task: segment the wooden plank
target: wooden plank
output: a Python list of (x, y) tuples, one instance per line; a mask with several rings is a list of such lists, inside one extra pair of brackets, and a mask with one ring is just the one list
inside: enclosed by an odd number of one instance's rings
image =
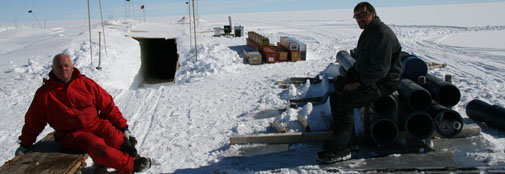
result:
[[(464, 138), (473, 136), (477, 136), (480, 135), (481, 131), (481, 128), (476, 124), (465, 124), (463, 127), (463, 128), (459, 134), (451, 138)], [(431, 137), (433, 138), (437, 137), (441, 137), (435, 130)]]
[(0, 174), (21, 173), (32, 173), (49, 174), (54, 173), (71, 174), (76, 173), (79, 169), (84, 163), (84, 161), (88, 158), (88, 154), (67, 150), (62, 148), (59, 144), (54, 141), (54, 132), (49, 134), (38, 142), (31, 151), (24, 154), (21, 154), (6, 162), (0, 169)]
[[(286, 84), (281, 84), (280, 83), (279, 88), (283, 89), (287, 89), (291, 86)], [(295, 85), (295, 87), (296, 87), (296, 86)]]
[(319, 102), (323, 102), (326, 96), (322, 96), (324, 97), (314, 97), (304, 98), (300, 98), (290, 99), (289, 103), (290, 102), (300, 103), (304, 102), (302, 103), (308, 102), (312, 102), (316, 101)]
[[(292, 77), (287, 80), (283, 80), (277, 81), (277, 83), (279, 86), (279, 88), (283, 88), (284, 89), (289, 88), (290, 84), (292, 84), (296, 86), (294, 87), (298, 87), (304, 84), (309, 80), (311, 84), (316, 84), (322, 82), (322, 80), (320, 76), (315, 76), (317, 77)], [(333, 81), (332, 77), (327, 80), (332, 81)]]
[(429, 70), (431, 70), (437, 68), (444, 68), (448, 65), (444, 63), (430, 62), (426, 62)]
[(230, 145), (237, 144), (257, 143), (278, 144), (291, 144), (311, 142), (318, 141), (329, 140), (332, 135), (332, 131), (322, 131), (320, 132), (312, 132), (304, 133), (300, 132), (288, 133), (272, 133), (266, 134), (244, 135), (234, 136), (230, 137)]
[(289, 151), (290, 144), (259, 144), (261, 145), (256, 144), (254, 145), (247, 145), (239, 148), (239, 156), (244, 157), (251, 157), (255, 156), (264, 155), (268, 154), (285, 152)]
[[(276, 144), (287, 144), (304, 143), (318, 141), (322, 141), (331, 139), (332, 135), (332, 131), (320, 131), (316, 132), (305, 132), (283, 133), (272, 133), (264, 134), (242, 135), (234, 136), (230, 137), (230, 145), (237, 144), (257, 143)], [(476, 136), (480, 134), (480, 127), (475, 124), (469, 124), (464, 126), (463, 130), (456, 136), (453, 138), (464, 138), (472, 136)], [(435, 132), (432, 138), (438, 136)]]
[(279, 133), (285, 133), (287, 132), (285, 127), (277, 120), (274, 120), (274, 121), (270, 123), (271, 127), (272, 127)]
[(320, 80), (320, 79), (313, 77), (291, 77), (290, 79), (289, 77), (289, 82), (295, 82), (302, 83), (306, 83), (307, 79), (308, 80), (311, 82), (318, 80)]

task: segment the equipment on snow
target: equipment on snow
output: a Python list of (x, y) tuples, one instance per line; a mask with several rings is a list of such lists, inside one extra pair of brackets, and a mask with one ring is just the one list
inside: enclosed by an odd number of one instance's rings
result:
[(495, 128), (500, 130), (505, 131), (505, 108), (502, 107), (497, 105), (492, 105), (480, 100), (476, 99), (468, 103), (466, 107), (466, 114), (472, 119), (479, 122), (484, 122), (488, 125)]

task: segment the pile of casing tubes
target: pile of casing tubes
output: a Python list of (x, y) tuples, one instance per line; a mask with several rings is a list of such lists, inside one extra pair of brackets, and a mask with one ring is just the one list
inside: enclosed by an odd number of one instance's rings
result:
[[(450, 108), (454, 106), (460, 101), (461, 95), (459, 90), (456, 86), (452, 84), (452, 76), (446, 76), (445, 80), (436, 77), (428, 74), (428, 66), (423, 60), (414, 55), (402, 52), (400, 56), (403, 70), (401, 78), (399, 82), (397, 91), (390, 95), (384, 96), (370, 103), (370, 108), (365, 121), (369, 125), (363, 125), (367, 133), (367, 137), (377, 144), (383, 146), (392, 145), (397, 139), (400, 131), (405, 131), (409, 137), (420, 140), (430, 138), (435, 130), (440, 136), (448, 138), (453, 137), (459, 134), (463, 128), (463, 119), (459, 113)], [(337, 60), (340, 64), (340, 75), (345, 76), (348, 69), (353, 66), (355, 60), (351, 55), (355, 53), (353, 49), (350, 54), (346, 51), (340, 51), (337, 55)]]

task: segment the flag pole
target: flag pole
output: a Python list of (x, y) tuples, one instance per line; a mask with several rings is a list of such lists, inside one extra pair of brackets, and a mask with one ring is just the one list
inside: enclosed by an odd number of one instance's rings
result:
[(30, 12), (34, 17), (36, 20), (36, 21), (41, 29), (43, 29), (37, 18), (32, 10), (29, 10), (29, 14)]
[(138, 20), (135, 15), (134, 4), (133, 0), (131, 0), (132, 6), (133, 19), (136, 20)]
[(98, 66), (96, 68), (97, 70), (101, 70), (102, 69), (101, 66), (101, 33), (99, 30), (98, 34), (99, 32), (99, 52), (98, 56), (99, 54), (99, 59)]
[(188, 21), (189, 27), (190, 31), (189, 29), (190, 39), (190, 50), (192, 47), (192, 35), (191, 20), (191, 9), (190, 4), (191, 6), (191, 2), (192, 1), (188, 0), (187, 5), (188, 3)]
[(103, 16), (102, 13), (101, 0), (99, 0), (100, 12), (102, 27), (102, 31), (104, 38), (103, 36), (104, 43), (104, 47), (106, 55), (105, 57), (109, 56), (108, 55), (106, 41), (104, 26)]
[(87, 1), (88, 3), (88, 20), (89, 32), (90, 48), (90, 52), (91, 66), (93, 66), (93, 61), (92, 54), (93, 56), (92, 49), (92, 45), (91, 30), (90, 14), (90, 5), (89, 0)]
[(127, 2), (127, 18), (130, 19), (130, 15), (131, 17), (130, 13), (131, 14), (130, 10), (131, 12), (131, 5), (130, 0), (126, 0)]
[(141, 10), (142, 8), (144, 18), (144, 22), (146, 22), (145, 11), (145, 6), (143, 5), (141, 5)]
[(198, 61), (198, 57), (197, 54), (198, 54), (197, 50), (197, 46), (196, 31), (196, 26), (195, 11), (195, 5), (194, 1), (196, 0), (192, 0), (193, 14), (193, 25), (194, 33), (195, 49), (195, 58), (196, 62)]
[(128, 1), (124, 1), (125, 5), (125, 10), (124, 12), (125, 18), (124, 18), (126, 21), (127, 17), (127, 3), (126, 2)]

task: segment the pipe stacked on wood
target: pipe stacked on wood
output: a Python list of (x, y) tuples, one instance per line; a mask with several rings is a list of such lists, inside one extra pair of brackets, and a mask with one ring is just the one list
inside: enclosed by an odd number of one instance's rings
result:
[(453, 137), (460, 133), (463, 128), (463, 120), (460, 114), (457, 112), (442, 105), (435, 102), (433, 102), (431, 108), (427, 111), (433, 118), (436, 124), (436, 129), (437, 133), (443, 137)]
[(369, 117), (369, 126), (370, 136), (373, 141), (379, 145), (384, 146), (390, 145), (394, 143), (398, 137), (399, 129), (397, 123), (397, 105), (398, 107), (397, 97), (393, 94), (386, 96), (384, 96), (372, 102)]
[[(383, 146), (392, 144), (396, 141), (399, 131), (405, 131), (411, 137), (415, 139), (425, 139), (431, 137), (435, 129), (440, 136), (449, 138), (455, 136), (463, 129), (463, 120), (459, 113), (449, 108), (458, 103), (461, 95), (458, 88), (452, 84), (431, 75), (427, 75), (427, 64), (416, 56), (403, 52), (401, 56), (403, 68), (402, 78), (399, 82), (398, 89), (398, 93), (394, 93), (390, 95), (382, 97), (372, 102), (368, 118), (369, 123), (368, 128), (370, 138), (377, 144)], [(339, 51), (336, 57), (341, 66), (340, 71), (345, 73), (354, 63), (355, 59), (346, 51)], [(425, 77), (426, 81), (418, 82), (419, 77)]]

